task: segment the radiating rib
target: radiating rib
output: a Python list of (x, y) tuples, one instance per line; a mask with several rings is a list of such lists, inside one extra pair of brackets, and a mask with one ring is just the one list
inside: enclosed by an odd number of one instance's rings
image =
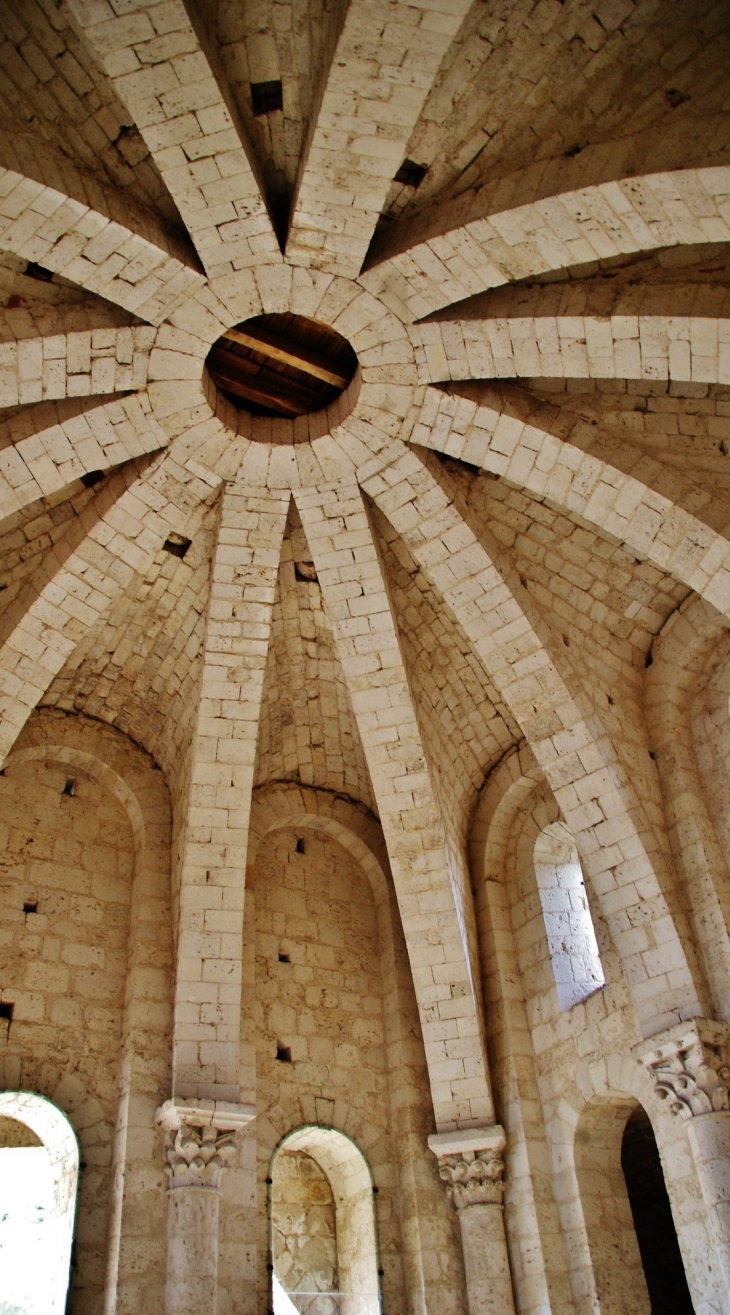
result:
[(238, 1101), (244, 886), (253, 777), (263, 683), (277, 574), (289, 502), (289, 492), (273, 495), (265, 489), (228, 485), (223, 492), (204, 647), (200, 699), (191, 756), (191, 782), (180, 890), (180, 922), (173, 1050), (173, 1089), (175, 1096)]
[[(150, 351), (155, 338), (155, 329), (145, 325), (133, 327), (100, 327), (75, 331), (48, 332), (38, 336), (26, 336), (17, 322), (17, 313), (5, 312), (0, 321), (0, 407), (142, 389), (146, 384)], [(17, 335), (14, 341), (9, 338), (14, 327)]]
[(49, 187), (0, 166), (0, 251), (7, 251), (63, 276), (91, 292), (95, 292), (152, 324), (158, 324), (204, 280), (202, 275), (130, 228), (105, 216)]
[[(486, 547), (467, 520), (442, 472), (433, 473), (418, 456), (395, 441), (363, 471), (362, 486), (393, 524), (428, 579), (433, 583), (473, 644), (489, 676), (516, 719), (541, 766), (575, 838), (623, 962), (639, 1020), (650, 1032), (664, 1027), (698, 1006), (703, 990), (676, 926), (682, 924), (659, 849), (637, 796), (592, 708), (583, 712), (584, 695), (519, 581)], [(641, 909), (642, 932), (631, 926), (630, 909)], [(346, 423), (338, 433), (338, 443), (347, 451)], [(669, 924), (675, 929), (671, 941), (663, 940)]]
[(683, 244), (730, 241), (727, 199), (730, 194), (730, 165), (629, 178), (565, 193), (491, 215), (421, 243), (362, 274), (361, 282), (407, 322), (414, 321), (444, 307), (507, 282), (620, 254)]
[[(136, 4), (133, 13), (116, 18), (109, 9), (101, 20), (85, 26), (85, 33), (135, 122), (183, 219), (209, 276), (222, 276), (250, 266), (281, 261), (281, 254), (260, 188), (245, 149), (243, 132), (230, 96), (225, 96), (223, 73), (215, 67), (208, 41), (204, 50), (182, 0), (170, 0), (162, 10), (156, 0)], [(80, 20), (86, 8), (83, 0), (70, 0)]]
[(425, 323), (411, 329), (422, 382), (491, 378), (540, 377), (596, 379), (615, 378), (730, 383), (730, 320), (695, 316), (630, 315), (586, 316), (540, 316)]
[(210, 494), (210, 486), (179, 466), (170, 451), (143, 471), (133, 462), (114, 475), (73, 524), (65, 536), (48, 551), (41, 566), (3, 616), (0, 626), (0, 757), (4, 760), (27, 718), (75, 648), (137, 574), (144, 574), (171, 533), (182, 533), (191, 510)]
[(295, 202), (286, 253), (292, 263), (350, 277), (358, 276), (391, 182), (403, 160), (408, 141), (445, 55), (472, 0), (352, 0), (336, 50)]
[(699, 489), (694, 505), (706, 503), (723, 529), (721, 533), (668, 498), (597, 457), (546, 431), (467, 399), (429, 390), (419, 420), (411, 432), (411, 442), (469, 462), (556, 504), (619, 539), (631, 549), (695, 591), (730, 618), (730, 523), (726, 506), (716, 504), (707, 493)]
[(142, 393), (102, 404), (78, 415), (48, 426), (25, 438), (0, 450), (0, 531), (4, 519), (36, 500), (54, 494), (82, 476), (102, 472), (129, 460), (167, 447), (167, 436), (154, 418), (146, 394)]
[(354, 484), (323, 492), (316, 489), (296, 491), (294, 495), (313, 558), (349, 691), (377, 803), (399, 901), (421, 1019), (437, 1128), (494, 1120), (480, 1016), (478, 977), (472, 959), (473, 913), (465, 870), (458, 872), (450, 858), (400, 650), (399, 638), (375, 544), (358, 487)]

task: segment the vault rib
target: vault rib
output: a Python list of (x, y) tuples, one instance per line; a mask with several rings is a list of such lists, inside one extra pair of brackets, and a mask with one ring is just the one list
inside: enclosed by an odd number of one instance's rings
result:
[(143, 469), (130, 462), (110, 480), (54, 547), (2, 618), (0, 625), (0, 753), (4, 759), (35, 706), (86, 634), (99, 622), (136, 574), (145, 574), (170, 534), (181, 534), (193, 509), (210, 494), (210, 485), (182, 470), (168, 452)]
[(443, 1129), (494, 1120), (484, 1047), (478, 975), (475, 971), (473, 913), (465, 868), (457, 872), (448, 850), (401, 654), (398, 635), (377, 550), (358, 486), (344, 483), (337, 488), (296, 490), (294, 495), (314, 561), (364, 749), (396, 887), (420, 1013), (437, 1127)]
[[(205, 50), (182, 0), (165, 5), (163, 14), (155, 0), (137, 5), (133, 14), (90, 24), (84, 30), (123, 103), (129, 109), (187, 228), (209, 277), (223, 276), (259, 263), (281, 263), (281, 254), (264, 199), (244, 144), (245, 137), (230, 95), (224, 94), (224, 78), (206, 44)], [(70, 0), (80, 20), (85, 6), (80, 0)]]
[(0, 249), (35, 263), (108, 300), (152, 324), (160, 324), (176, 306), (204, 282), (204, 276), (137, 231), (50, 187), (16, 172), (0, 167)]
[(226, 485), (222, 497), (203, 650), (201, 683), (195, 730), (190, 753), (190, 786), (180, 883), (180, 916), (173, 1041), (173, 1094), (177, 1097), (239, 1102), (239, 1074), (244, 886), (257, 737), (277, 575), (290, 498), (289, 492), (270, 493), (266, 488)]
[[(699, 488), (692, 500), (699, 510), (695, 516), (639, 480), (565, 440), (500, 411), (429, 389), (417, 424), (411, 430), (412, 443), (469, 462), (569, 511), (613, 536), (700, 595), (726, 616), (730, 616), (730, 545), (727, 506)], [(720, 533), (702, 518), (703, 511), (713, 523), (724, 527)]]
[(31, 336), (12, 324), (13, 312), (9, 312), (0, 320), (2, 367), (0, 371), (0, 406), (7, 407), (21, 404), (144, 389), (147, 380), (150, 350), (155, 338), (155, 330), (151, 326), (111, 327), (67, 331), (58, 326), (58, 330)]
[(726, 217), (726, 200), (730, 190), (730, 166), (637, 176), (561, 194), (485, 217), (420, 243), (368, 270), (359, 280), (406, 322), (417, 320), (454, 303), (508, 282), (619, 254), (679, 245), (729, 241), (730, 229)]
[(730, 320), (710, 317), (657, 315), (567, 316), (533, 316), (431, 323), (414, 326), (411, 333), (419, 366), (419, 381), (430, 383), (473, 379), (529, 377), (599, 379), (605, 378), (667, 380), (710, 383), (730, 383)]
[(286, 254), (292, 264), (357, 278), (392, 180), (402, 162), (409, 138), (437, 75), (441, 61), (471, 5), (471, 0), (437, 0), (430, 4), (414, 4), (399, 0), (352, 0), (334, 54), (325, 91), (295, 200)]
[[(431, 471), (418, 456), (395, 441), (362, 474), (360, 484), (404, 539), (411, 553), (470, 638), (488, 674), (520, 726), (548, 780), (576, 842), (623, 961), (640, 1026), (656, 1031), (699, 1009), (704, 990), (695, 962), (687, 958), (688, 937), (676, 929), (683, 921), (662, 856), (639, 801), (611, 743), (590, 707), (581, 712), (583, 697), (565, 659), (556, 653), (551, 637), (513, 573), (489, 551), (468, 522), (443, 471)], [(638, 935), (630, 915), (640, 909), (645, 920)], [(346, 425), (338, 434), (338, 443), (347, 451)], [(664, 939), (667, 926), (672, 928), (669, 941)]]
[(145, 392), (141, 392), (95, 406), (69, 419), (43, 428), (0, 451), (0, 534), (5, 519), (36, 500), (56, 493), (83, 476), (105, 471), (134, 458), (149, 454), (167, 446), (168, 438), (155, 419)]

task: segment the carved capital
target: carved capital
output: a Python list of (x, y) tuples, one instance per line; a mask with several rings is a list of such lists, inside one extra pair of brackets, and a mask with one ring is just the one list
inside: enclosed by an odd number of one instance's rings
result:
[(462, 1157), (443, 1157), (439, 1163), (439, 1175), (447, 1185), (447, 1193), (459, 1211), (467, 1206), (482, 1204), (501, 1204), (505, 1186), (503, 1180), (504, 1163), (498, 1151), (491, 1150), (475, 1153), (466, 1151)]
[(429, 1137), (429, 1146), (439, 1160), (439, 1175), (446, 1184), (448, 1194), (458, 1210), (478, 1204), (501, 1205), (504, 1191), (504, 1164), (501, 1153), (505, 1144), (504, 1130), (496, 1124), (488, 1128), (459, 1130), (449, 1134), (439, 1134)]
[(656, 1094), (667, 1103), (672, 1112), (686, 1121), (701, 1114), (730, 1110), (730, 1027), (707, 1019), (696, 1019), (687, 1024), (679, 1025), (651, 1039), (649, 1050), (645, 1041), (639, 1055), (654, 1083)]
[(231, 1131), (221, 1132), (210, 1126), (197, 1127), (184, 1123), (175, 1131), (168, 1130), (165, 1135), (165, 1169), (168, 1176), (168, 1190), (193, 1187), (214, 1190), (220, 1189), (223, 1173), (235, 1155), (236, 1147), (236, 1133)]
[(210, 1101), (193, 1105), (170, 1098), (156, 1111), (155, 1123), (165, 1131), (165, 1169), (168, 1176), (168, 1190), (192, 1187), (213, 1190), (220, 1189), (223, 1173), (235, 1156), (237, 1136), (256, 1114), (253, 1107)]

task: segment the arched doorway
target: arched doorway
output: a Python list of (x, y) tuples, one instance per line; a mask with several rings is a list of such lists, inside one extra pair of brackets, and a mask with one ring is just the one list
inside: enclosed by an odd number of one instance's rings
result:
[(73, 1129), (64, 1114), (45, 1098), (26, 1092), (0, 1092), (0, 1266), (2, 1285), (0, 1309), (15, 1315), (63, 1315), (66, 1305), (74, 1221), (79, 1160), (78, 1147)]
[(642, 1106), (637, 1105), (626, 1121), (622, 1140), (621, 1162), (653, 1315), (694, 1315), (694, 1309), (688, 1287), (657, 1146), (650, 1120)]
[(297, 1129), (284, 1138), (274, 1154), (271, 1170), (270, 1203), (273, 1303), (275, 1315), (379, 1315), (380, 1306), (376, 1230), (371, 1172), (363, 1154), (348, 1137), (334, 1129), (311, 1125)]
[[(618, 1093), (592, 1099), (579, 1118), (575, 1136), (575, 1166), (590, 1256), (595, 1302), (602, 1315), (694, 1315), (659, 1155), (650, 1121), (643, 1107), (629, 1094)], [(664, 1265), (668, 1267), (664, 1276), (659, 1272)]]

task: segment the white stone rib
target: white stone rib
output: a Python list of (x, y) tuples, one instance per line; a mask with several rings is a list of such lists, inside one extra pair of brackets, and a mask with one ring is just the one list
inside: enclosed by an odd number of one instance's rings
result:
[(85, 23), (85, 33), (135, 122), (183, 219), (210, 278), (261, 264), (281, 263), (281, 253), (255, 173), (244, 146), (245, 138), (232, 99), (224, 94), (224, 79), (209, 48), (204, 49), (182, 0), (171, 0), (162, 7), (154, 0), (136, 4), (132, 12), (116, 17), (104, 0), (71, 0), (71, 6)]
[[(431, 472), (417, 454), (396, 441), (362, 466), (357, 479), (402, 536), (415, 560), (436, 588), (474, 646), (490, 678), (523, 731), (553, 791), (576, 842), (620, 954), (641, 1026), (648, 1035), (697, 1010), (703, 992), (692, 976), (696, 966), (689, 962), (677, 925), (682, 923), (682, 912), (666, 903), (670, 887), (664, 862), (641, 805), (610, 742), (591, 709), (581, 710), (584, 698), (562, 655), (555, 653), (552, 640), (518, 580), (488, 552), (457, 506), (456, 496), (442, 472)], [(336, 436), (339, 445), (357, 460), (361, 444), (349, 444), (346, 423)], [(631, 925), (631, 911), (642, 909), (642, 929)]]
[(360, 281), (407, 323), (506, 282), (617, 255), (682, 244), (730, 241), (730, 165), (632, 177), (568, 192), (491, 215), (420, 243), (363, 273)]
[(152, 324), (158, 324), (204, 280), (202, 275), (128, 227), (57, 191), (11, 170), (0, 168), (0, 249), (36, 263), (103, 297)]
[(411, 442), (469, 462), (567, 510), (617, 538), (635, 552), (685, 584), (730, 618), (730, 540), (698, 518), (631, 476), (562, 439), (521, 420), (476, 403), (429, 389), (418, 422), (411, 431)]
[(730, 320), (698, 316), (622, 315), (602, 316), (578, 315), (520, 317), (428, 323), (412, 327), (411, 334), (418, 362), (420, 382), (516, 377), (613, 378), (730, 383)]
[(469, 928), (473, 923), (471, 894), (449, 861), (444, 832), (405, 671), (397, 631), (377, 550), (360, 493), (355, 484), (296, 490), (294, 495), (317, 571), (369, 769), (397, 893), (419, 1009), (437, 1127), (441, 1129), (494, 1120), (484, 1046), (478, 980), (469, 942)]
[(201, 688), (191, 758), (191, 787), (182, 862), (173, 1054), (173, 1093), (179, 1097), (238, 1102), (244, 887), (253, 778), (263, 684), (279, 562), (290, 498), (288, 490), (273, 494), (262, 488), (227, 485), (223, 492), (204, 645)]
[(168, 446), (168, 438), (155, 419), (145, 392), (101, 404), (78, 415), (58, 422), (0, 450), (0, 531), (4, 519), (39, 499), (56, 493), (85, 474), (104, 470)]
[(14, 312), (6, 312), (1, 325), (4, 340), (0, 344), (0, 406), (15, 406), (20, 404), (143, 389), (146, 385), (150, 350), (155, 339), (155, 328), (146, 325), (131, 327), (106, 327), (29, 336), (19, 333), (15, 341), (10, 340), (8, 331)]
[(471, 0), (352, 0), (335, 52), (295, 203), (286, 254), (291, 263), (353, 278), (358, 276), (391, 182), (403, 160), (411, 134), (446, 53), (471, 4)]

